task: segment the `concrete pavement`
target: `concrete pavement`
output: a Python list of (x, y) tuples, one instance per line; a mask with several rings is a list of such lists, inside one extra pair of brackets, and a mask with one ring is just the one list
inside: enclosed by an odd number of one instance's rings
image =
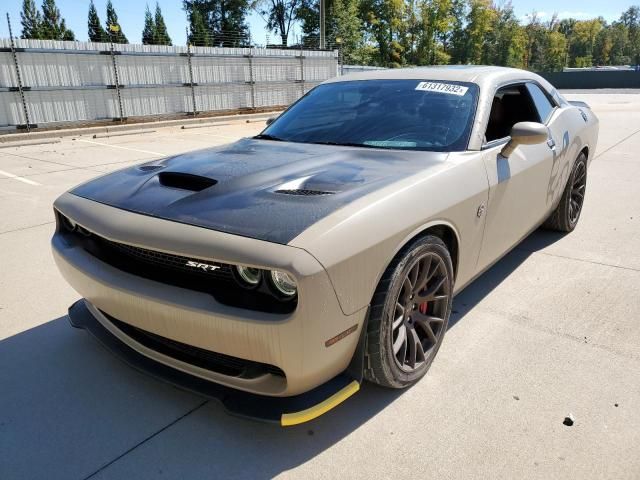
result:
[[(0, 159), (0, 479), (239, 478), (541, 478), (640, 478), (640, 159), (640, 94), (570, 94), (570, 98), (590, 102), (601, 120), (600, 142), (589, 175), (585, 207), (577, 230), (566, 236), (540, 231), (532, 235), (455, 299), (451, 328), (429, 374), (416, 386), (400, 393), (368, 385), (336, 410), (306, 425), (284, 429), (227, 416), (220, 406), (137, 373), (104, 351), (94, 339), (68, 326), (64, 313), (78, 295), (63, 282), (53, 263), (48, 244), (53, 228), (51, 202), (62, 192), (80, 182), (130, 164), (222, 143), (259, 132), (264, 124), (236, 121), (224, 126), (183, 130), (174, 125), (141, 135), (94, 139), (90, 136), (67, 138), (56, 144), (1, 148)], [(562, 425), (569, 414), (576, 420), (572, 427)]]

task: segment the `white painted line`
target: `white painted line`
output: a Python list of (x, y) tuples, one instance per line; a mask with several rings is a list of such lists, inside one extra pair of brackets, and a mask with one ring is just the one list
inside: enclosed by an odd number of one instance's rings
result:
[(32, 180), (25, 178), (0, 170), (0, 175), (2, 175), (30, 185), (37, 186), (41, 186), (41, 184)]
[(166, 155), (161, 153), (145, 150), (122, 146), (98, 142), (89, 140), (82, 139), (78, 139), (75, 141), (81, 142), (104, 146), (121, 149), (133, 151), (150, 154), (162, 157), (165, 157)]

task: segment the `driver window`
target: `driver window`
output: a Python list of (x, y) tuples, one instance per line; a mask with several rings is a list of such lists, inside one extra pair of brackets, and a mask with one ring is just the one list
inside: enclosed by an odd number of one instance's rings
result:
[(512, 85), (499, 89), (496, 93), (493, 100), (488, 124), (485, 135), (486, 142), (502, 139), (509, 136), (512, 126), (519, 122), (528, 121), (539, 122), (540, 118), (529, 93), (525, 85)]

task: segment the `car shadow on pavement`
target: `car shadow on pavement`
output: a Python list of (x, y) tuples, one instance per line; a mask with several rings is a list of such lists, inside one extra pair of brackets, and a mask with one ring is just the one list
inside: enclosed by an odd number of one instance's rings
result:
[[(137, 372), (114, 357), (82, 331), (70, 328), (66, 317), (61, 317), (0, 342), (0, 445), (0, 478), (155, 478), (161, 475), (170, 478), (269, 478), (296, 467), (321, 454), (341, 440), (349, 441), (349, 435), (400, 397), (406, 391), (393, 391), (365, 383), (357, 395), (326, 415), (306, 424), (288, 428), (254, 422), (229, 416), (218, 403), (178, 389)], [(456, 325), (532, 253), (563, 237), (539, 230), (463, 291), (454, 301), (454, 312), (449, 326)], [(366, 446), (353, 444), (354, 461), (366, 457)]]
[(496, 288), (532, 254), (550, 245), (563, 238), (564, 234), (552, 231), (537, 229), (504, 257), (488, 270), (475, 280), (454, 298), (452, 314), (449, 323), (449, 329), (458, 323), (480, 302)]

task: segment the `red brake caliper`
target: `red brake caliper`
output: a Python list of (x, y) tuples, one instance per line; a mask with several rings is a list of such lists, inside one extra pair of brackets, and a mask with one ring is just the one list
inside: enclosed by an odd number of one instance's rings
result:
[(420, 313), (425, 314), (426, 316), (428, 306), (428, 302), (425, 301), (419, 305), (419, 309)]

